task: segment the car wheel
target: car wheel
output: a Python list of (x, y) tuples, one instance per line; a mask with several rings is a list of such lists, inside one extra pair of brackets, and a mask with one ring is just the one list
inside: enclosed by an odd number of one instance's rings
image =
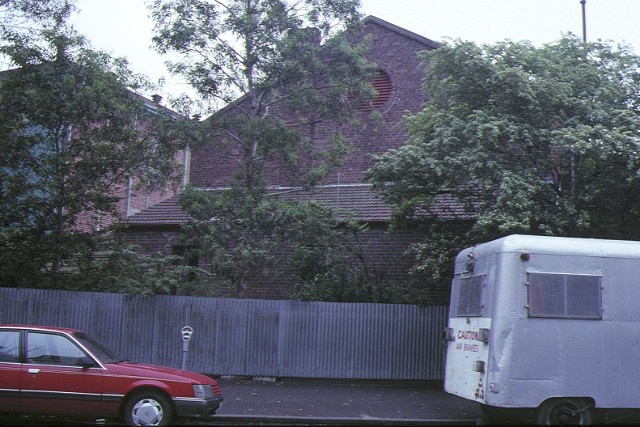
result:
[(552, 399), (547, 401), (540, 406), (537, 413), (537, 425), (587, 425), (591, 424), (591, 416), (590, 409), (592, 405), (587, 400), (576, 398), (565, 398), (561, 399)]
[(132, 426), (158, 426), (169, 425), (173, 420), (173, 407), (169, 400), (163, 395), (157, 392), (147, 391), (132, 395), (127, 401), (124, 408), (124, 420), (127, 425)]

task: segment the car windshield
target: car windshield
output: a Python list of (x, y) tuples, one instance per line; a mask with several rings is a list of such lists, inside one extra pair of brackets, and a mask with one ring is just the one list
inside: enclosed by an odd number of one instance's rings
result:
[(81, 332), (78, 332), (73, 334), (74, 337), (95, 356), (103, 363), (118, 363), (123, 361), (123, 359), (115, 354), (115, 353), (91, 337), (86, 334)]

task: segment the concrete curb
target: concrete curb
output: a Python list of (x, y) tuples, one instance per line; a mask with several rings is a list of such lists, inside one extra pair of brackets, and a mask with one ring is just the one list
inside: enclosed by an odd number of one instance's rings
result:
[(209, 425), (230, 425), (259, 426), (263, 425), (296, 426), (308, 425), (319, 426), (417, 426), (460, 425), (478, 425), (478, 419), (450, 419), (446, 420), (440, 419), (404, 419), (382, 418), (367, 418), (345, 417), (328, 418), (324, 417), (290, 417), (268, 416), (226, 415), (217, 415), (209, 421), (214, 423)]

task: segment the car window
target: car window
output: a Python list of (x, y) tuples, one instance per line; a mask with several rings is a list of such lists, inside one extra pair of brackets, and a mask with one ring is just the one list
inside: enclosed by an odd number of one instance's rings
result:
[(73, 366), (82, 364), (86, 359), (87, 355), (75, 344), (69, 339), (62, 335), (38, 332), (29, 332), (27, 339), (27, 363), (49, 364)]
[(19, 331), (8, 331), (4, 330), (0, 332), (0, 362), (18, 362), (19, 336)]
[(76, 339), (91, 352), (101, 361), (104, 363), (118, 363), (124, 360), (112, 351), (102, 344), (93, 338), (82, 332), (77, 332), (73, 334)]

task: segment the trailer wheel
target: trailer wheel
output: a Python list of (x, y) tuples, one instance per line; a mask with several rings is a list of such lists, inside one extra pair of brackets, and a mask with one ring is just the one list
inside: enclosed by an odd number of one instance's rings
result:
[(587, 425), (591, 424), (591, 416), (590, 409), (593, 405), (589, 400), (577, 398), (563, 398), (559, 399), (551, 399), (545, 402), (538, 408), (537, 415), (537, 425)]

